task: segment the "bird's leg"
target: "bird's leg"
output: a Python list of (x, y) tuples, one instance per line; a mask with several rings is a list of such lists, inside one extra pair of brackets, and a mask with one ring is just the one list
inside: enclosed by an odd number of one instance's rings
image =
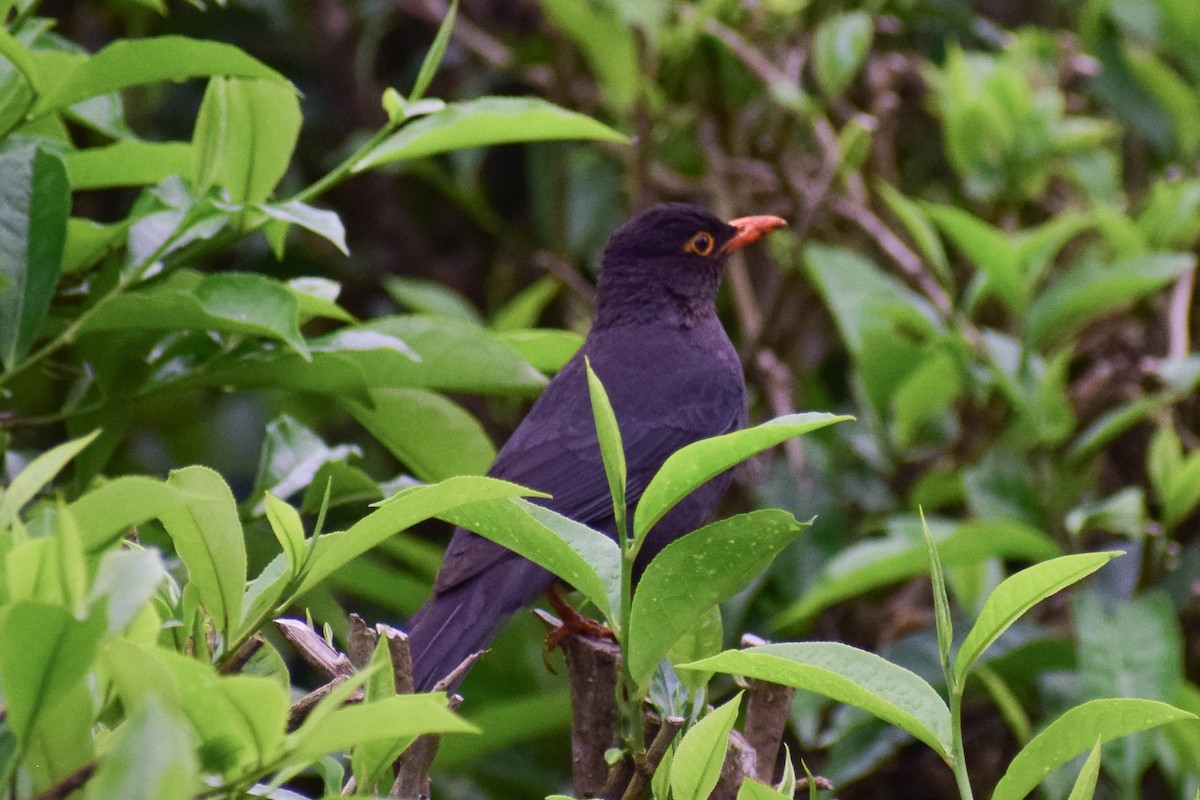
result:
[(594, 638), (603, 638), (615, 640), (612, 630), (601, 623), (583, 616), (562, 598), (562, 597), (552, 585), (545, 593), (548, 601), (561, 620), (561, 625), (549, 633), (545, 641), (546, 652), (553, 652), (567, 636), (573, 634), (585, 635)]

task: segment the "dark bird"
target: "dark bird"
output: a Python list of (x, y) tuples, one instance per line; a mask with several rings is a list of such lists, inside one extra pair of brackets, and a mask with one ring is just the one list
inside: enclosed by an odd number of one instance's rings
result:
[[(673, 203), (654, 206), (629, 220), (612, 234), (601, 260), (595, 321), (582, 348), (553, 379), (500, 452), (488, 474), (552, 495), (539, 503), (616, 538), (612, 503), (597, 441), (586, 376), (585, 356), (604, 385), (617, 419), (626, 452), (630, 514), (652, 476), (673, 452), (692, 442), (746, 426), (746, 390), (740, 361), (716, 313), (715, 302), (724, 263), (730, 253), (787, 224), (774, 216), (748, 216), (727, 223), (692, 205)], [(476, 534), (458, 528), (452, 538), (429, 599), (409, 623), (416, 689), (425, 692), (473, 653), (484, 648), (513, 614), (551, 587), (556, 578), (549, 571)], [(704, 484), (665, 516), (651, 531), (639, 556), (638, 573), (665, 545), (706, 522), (731, 481), (728, 472)]]

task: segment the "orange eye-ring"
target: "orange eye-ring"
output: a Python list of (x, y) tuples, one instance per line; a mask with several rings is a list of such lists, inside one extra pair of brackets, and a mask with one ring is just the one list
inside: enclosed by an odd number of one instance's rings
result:
[(697, 233), (689, 240), (684, 249), (687, 251), (703, 257), (710, 255), (713, 250), (715, 242), (712, 236), (708, 232), (702, 231)]

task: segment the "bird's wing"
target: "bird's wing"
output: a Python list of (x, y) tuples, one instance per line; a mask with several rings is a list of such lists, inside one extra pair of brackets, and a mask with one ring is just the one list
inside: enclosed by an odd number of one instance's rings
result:
[[(556, 409), (554, 414), (543, 414), (534, 408), (500, 453), (488, 474), (551, 494), (551, 498), (538, 502), (561, 514), (614, 536), (612, 505), (586, 390), (547, 399), (551, 402), (537, 405)], [(732, 431), (744, 423), (744, 407), (739, 388), (730, 386), (731, 397), (711, 390), (695, 393), (669, 407), (657, 409), (646, 423), (623, 425), (622, 432), (628, 466), (627, 503), (634, 505), (661, 464), (676, 450), (699, 439)], [(443, 592), (513, 554), (504, 547), (461, 529), (454, 534), (435, 584), (435, 591)]]

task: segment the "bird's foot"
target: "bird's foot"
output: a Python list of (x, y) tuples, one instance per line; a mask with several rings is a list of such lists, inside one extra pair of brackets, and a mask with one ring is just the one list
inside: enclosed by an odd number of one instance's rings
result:
[(549, 633), (545, 641), (545, 652), (549, 653), (556, 649), (566, 637), (573, 634), (605, 639), (615, 640), (615, 636), (609, 627), (601, 623), (583, 616), (562, 598), (552, 586), (546, 593), (548, 601), (560, 618), (561, 625)]

